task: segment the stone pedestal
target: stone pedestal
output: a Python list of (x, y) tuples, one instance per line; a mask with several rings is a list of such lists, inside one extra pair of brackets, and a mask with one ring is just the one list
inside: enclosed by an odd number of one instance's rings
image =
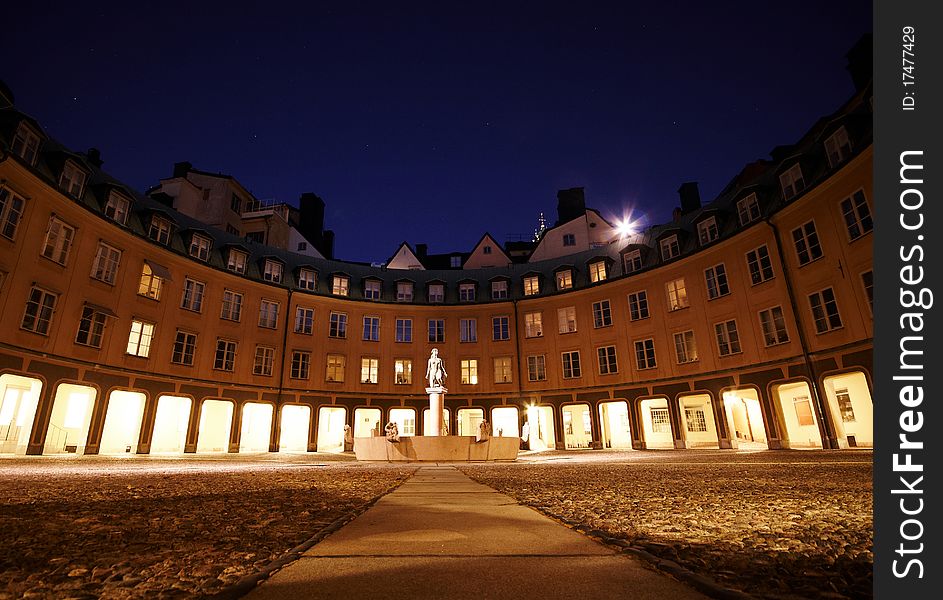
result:
[(448, 390), (442, 386), (427, 387), (425, 391), (429, 394), (430, 408), (430, 418), (431, 422), (429, 428), (430, 432), (429, 437), (442, 436), (444, 428), (443, 418), (444, 406), (444, 395)]

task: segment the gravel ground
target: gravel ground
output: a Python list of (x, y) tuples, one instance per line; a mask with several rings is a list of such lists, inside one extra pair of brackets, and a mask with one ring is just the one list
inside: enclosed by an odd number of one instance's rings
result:
[(661, 452), (604, 452), (523, 454), (517, 463), (468, 465), (460, 468), (469, 476), (574, 527), (598, 531), (714, 579), (719, 583), (765, 599), (808, 598), (818, 599), (865, 598), (872, 597), (872, 454), (867, 451), (734, 453), (730, 451)]
[(0, 598), (101, 598), (110, 599), (198, 597), (210, 595), (246, 575), (255, 573), (335, 520), (359, 509), (413, 474), (415, 467), (338, 462), (338, 456), (310, 455), (167, 459), (109, 459), (86, 457), (67, 459), (0, 459), (0, 578)]

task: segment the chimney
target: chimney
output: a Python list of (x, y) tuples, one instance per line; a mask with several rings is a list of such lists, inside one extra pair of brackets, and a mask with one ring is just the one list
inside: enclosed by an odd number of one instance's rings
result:
[(856, 43), (846, 55), (848, 62), (846, 67), (852, 78), (856, 91), (861, 91), (873, 79), (873, 38), (872, 34), (865, 34)]
[(301, 195), (299, 201), (299, 219), (298, 228), (302, 235), (317, 246), (320, 246), (323, 240), (325, 203), (320, 197), (311, 192), (306, 192)]
[(557, 191), (558, 207), (557, 206), (558, 218), (557, 224), (568, 222), (585, 214), (586, 209), (585, 204), (584, 187), (576, 187)]
[(174, 164), (173, 173), (174, 178), (186, 177), (187, 173), (192, 169), (192, 164), (189, 162), (178, 162)]
[(97, 168), (101, 168), (103, 162), (100, 151), (96, 148), (89, 148), (86, 153), (86, 157), (88, 161)]
[(672, 214), (672, 221), (675, 223), (679, 223), (683, 214), (682, 209), (679, 207), (675, 207)]
[(427, 256), (428, 252), (428, 245), (424, 243), (420, 244), (416, 244), (416, 254), (417, 258), (423, 259)]
[(679, 187), (678, 191), (681, 202), (681, 213), (686, 214), (699, 209), (701, 205), (700, 197), (697, 182), (685, 182)]
[(321, 245), (319, 249), (324, 257), (328, 259), (334, 259), (334, 249), (335, 233), (331, 230), (324, 230), (323, 232)]

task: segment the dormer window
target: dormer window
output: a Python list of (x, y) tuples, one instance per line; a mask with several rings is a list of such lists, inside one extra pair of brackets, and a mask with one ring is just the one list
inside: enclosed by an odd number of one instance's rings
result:
[(237, 249), (233, 248), (229, 250), (227, 264), (227, 269), (238, 274), (244, 274), (246, 271), (248, 253)]
[(699, 241), (700, 245), (705, 245), (717, 239), (719, 235), (716, 218), (712, 216), (700, 222), (697, 226)]
[(36, 160), (40, 143), (40, 137), (34, 130), (22, 121), (18, 126), (11, 145), (11, 151), (22, 158), (31, 166), (35, 165)]
[(204, 262), (208, 260), (210, 251), (212, 244), (212, 240), (209, 238), (200, 234), (192, 234), (189, 250), (189, 255)]
[(382, 285), (380, 281), (376, 280), (366, 280), (364, 284), (363, 292), (364, 298), (374, 300), (379, 300), (382, 292)]
[(444, 284), (435, 283), (437, 284), (429, 284), (428, 289), (428, 303), (439, 303), (444, 301)]
[(756, 194), (752, 193), (737, 202), (737, 208), (740, 225), (743, 226), (760, 218), (760, 211)]
[(459, 300), (462, 302), (471, 302), (475, 301), (476, 295), (475, 283), (460, 283), (459, 286)]
[(589, 266), (590, 282), (596, 283), (607, 279), (607, 268), (605, 260), (600, 260), (590, 264)]
[(845, 161), (850, 155), (852, 150), (847, 131), (843, 125), (833, 134), (825, 140), (824, 144), (830, 167), (833, 168)]
[(451, 256), (450, 259), (450, 266), (453, 268), (460, 268), (462, 265), (462, 260), (461, 256)]
[(796, 196), (804, 189), (805, 185), (800, 165), (797, 163), (791, 167), (787, 171), (780, 175), (780, 181), (784, 200), (789, 200)]
[(493, 300), (504, 299), (508, 299), (508, 282), (505, 280), (497, 280), (491, 282), (491, 297)]
[(148, 232), (148, 237), (153, 240), (165, 245), (169, 243), (172, 227), (172, 223), (167, 219), (158, 215), (153, 215), (151, 221)]
[(674, 234), (660, 241), (660, 246), (662, 259), (666, 261), (674, 258), (680, 255), (680, 246), (677, 234)]
[(119, 193), (112, 191), (109, 195), (106, 203), (104, 207), (104, 212), (105, 216), (122, 225), (126, 225), (128, 217), (130, 205), (130, 201)]
[(557, 291), (561, 291), (573, 288), (572, 271), (569, 269), (557, 271), (555, 278)]
[(263, 280), (275, 283), (281, 283), (284, 269), (284, 265), (278, 261), (266, 259), (263, 266)]
[(349, 279), (347, 276), (339, 275), (334, 275), (332, 278), (332, 294), (340, 296), (349, 296)]
[(563, 237), (563, 246), (567, 247), (576, 246), (575, 234), (563, 234), (562, 239)]
[(298, 287), (305, 290), (314, 291), (316, 287), (317, 279), (317, 274), (313, 269), (301, 268), (298, 273)]
[(524, 291), (524, 296), (536, 295), (540, 293), (539, 278), (536, 274), (532, 276), (528, 276), (523, 279)]
[(641, 270), (642, 266), (641, 255), (641, 250), (633, 250), (625, 254), (623, 259), (624, 263), (625, 272), (630, 273)]
[(411, 302), (413, 299), (413, 282), (397, 282), (397, 302)]
[(77, 198), (81, 197), (83, 192), (87, 174), (71, 161), (66, 161), (60, 178), (59, 185), (60, 189)]

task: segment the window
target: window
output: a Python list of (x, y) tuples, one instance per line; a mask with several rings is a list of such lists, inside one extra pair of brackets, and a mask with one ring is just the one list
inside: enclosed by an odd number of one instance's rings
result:
[(311, 356), (310, 352), (305, 351), (293, 350), (292, 354), (290, 370), (290, 377), (294, 379), (309, 379)]
[(493, 328), (493, 341), (504, 341), (510, 339), (509, 328), (509, 316), (498, 316), (492, 318)]
[(165, 245), (169, 244), (172, 227), (172, 224), (169, 220), (157, 215), (153, 215), (148, 230), (148, 237), (157, 242)]
[(776, 306), (759, 312), (759, 317), (765, 345), (770, 346), (787, 342), (789, 341), (785, 323), (783, 310), (780, 306)]
[(751, 194), (739, 200), (736, 205), (739, 219), (740, 225), (744, 226), (760, 218), (760, 211), (756, 193)]
[(809, 221), (802, 226), (793, 230), (792, 234), (800, 266), (807, 264), (823, 256), (817, 235), (814, 221)]
[(855, 417), (852, 402), (847, 388), (839, 388), (835, 390), (836, 399), (843, 423), (855, 422)]
[(546, 380), (545, 355), (533, 355), (527, 357), (528, 375), (528, 381), (541, 381)]
[(590, 281), (594, 283), (602, 281), (607, 279), (607, 269), (605, 261), (597, 261), (590, 264), (589, 267)]
[(873, 271), (868, 271), (861, 274), (862, 282), (870, 310), (873, 316)]
[(535, 275), (529, 276), (523, 278), (524, 294), (525, 296), (536, 295), (540, 293), (539, 284), (539, 277)]
[(600, 375), (614, 374), (618, 372), (618, 367), (617, 363), (616, 350), (615, 346), (606, 346), (597, 348), (598, 367)]
[(326, 381), (331, 382), (345, 382), (345, 376), (346, 356), (335, 354), (329, 354), (326, 358), (327, 363), (326, 372)]
[(132, 319), (126, 353), (130, 355), (146, 358), (148, 357), (152, 339), (154, 332), (154, 324), (146, 322), (136, 319)]
[(361, 361), (361, 382), (365, 384), (376, 384), (378, 381), (378, 358), (363, 357)]
[(379, 300), (381, 296), (381, 282), (376, 280), (368, 280), (364, 282), (364, 298), (374, 300)]
[(525, 313), (525, 337), (529, 338), (542, 336), (542, 313), (539, 312)]
[(505, 280), (497, 280), (491, 282), (491, 295), (492, 299), (504, 299), (508, 298), (508, 282)]
[(25, 162), (31, 166), (35, 165), (36, 160), (40, 143), (40, 137), (25, 123), (21, 122), (16, 131), (11, 146), (11, 151), (18, 156), (24, 159)]
[(674, 334), (674, 342), (675, 346), (677, 363), (682, 364), (697, 361), (698, 357), (693, 329), (686, 331)]
[(275, 283), (281, 283), (283, 275), (284, 265), (277, 261), (266, 259), (263, 266), (263, 280)]
[(494, 383), (508, 383), (512, 382), (512, 365), (510, 357), (497, 357), (493, 359), (494, 373)]
[(260, 244), (265, 244), (265, 231), (253, 231), (251, 232), (246, 232), (245, 238), (249, 241)]
[(66, 161), (62, 171), (59, 183), (60, 189), (77, 198), (81, 198), (86, 178), (86, 173), (70, 161)]
[(412, 343), (412, 319), (402, 318), (398, 318), (395, 322), (395, 341), (403, 343)]
[(724, 264), (722, 263), (705, 270), (705, 275), (709, 299), (715, 299), (730, 293)]
[(451, 256), (450, 259), (450, 266), (453, 268), (460, 268), (462, 265), (462, 260), (461, 256)]
[(477, 331), (476, 333), (477, 321), (473, 317), (468, 319), (460, 319), (460, 342), (477, 342)]
[(625, 254), (623, 258), (625, 272), (630, 273), (638, 271), (642, 269), (641, 254), (641, 250), (633, 250)]
[(228, 223), (227, 222), (225, 229), (226, 232), (235, 236), (240, 236), (240, 232), (239, 229)]
[(235, 341), (226, 340), (222, 339), (218, 339), (216, 349), (214, 363), (214, 369), (226, 371), (234, 371), (234, 363), (237, 344)]
[(790, 200), (801, 192), (804, 188), (804, 181), (800, 165), (798, 163), (779, 176), (784, 200)]
[(679, 240), (677, 235), (671, 235), (671, 236), (660, 241), (660, 246), (662, 259), (666, 261), (671, 259), (680, 255), (680, 249)]
[(298, 272), (298, 287), (301, 289), (312, 291), (316, 290), (317, 278), (317, 274), (313, 269), (301, 268)]
[(833, 134), (825, 140), (824, 144), (830, 167), (833, 168), (840, 164), (850, 156), (851, 152), (851, 146), (847, 131), (843, 125)]
[(669, 418), (669, 410), (666, 408), (651, 408), (650, 413), (652, 424), (652, 429), (653, 433), (671, 433), (671, 430)]
[(656, 363), (654, 345), (654, 341), (651, 337), (647, 339), (634, 342), (634, 346), (636, 357), (637, 370), (641, 370), (656, 368)]
[(461, 383), (465, 385), (478, 385), (478, 363), (477, 359), (466, 359), (460, 361), (461, 377)]
[(202, 303), (204, 295), (205, 284), (188, 278), (185, 281), (181, 304), (181, 308), (197, 312), (201, 312), (202, 308)]
[(800, 426), (811, 426), (815, 424), (810, 401), (808, 396), (798, 396), (793, 399), (794, 407), (796, 411), (798, 422)]
[(362, 339), (366, 341), (379, 341), (379, 329), (380, 321), (379, 317), (373, 316), (365, 316), (363, 319), (363, 332)]
[(561, 334), (577, 332), (577, 328), (576, 313), (575, 306), (571, 306), (558, 309), (558, 330)]
[(208, 260), (212, 242), (210, 238), (197, 234), (192, 234), (189, 249), (189, 255), (204, 262)]
[(230, 249), (228, 254), (227, 269), (239, 274), (244, 274), (246, 270), (248, 254), (243, 251), (235, 249)]
[(171, 362), (184, 365), (193, 365), (195, 346), (197, 339), (196, 335), (185, 331), (177, 330), (173, 348)]
[(581, 371), (579, 351), (562, 352), (563, 378), (567, 379), (572, 378), (577, 378), (581, 377)]
[(768, 250), (766, 244), (747, 253), (746, 257), (750, 274), (752, 285), (756, 285), (773, 278), (774, 275)]
[(296, 309), (296, 314), (294, 328), (295, 333), (306, 335), (311, 335), (313, 332), (314, 308), (299, 306)]
[(670, 312), (688, 307), (688, 300), (686, 292), (685, 283), (683, 277), (675, 280), (671, 281), (666, 284), (666, 293)]
[(347, 320), (347, 316), (345, 313), (331, 312), (329, 320), (329, 337), (336, 338), (346, 338)]
[(492, 254), (492, 247), (489, 245), (485, 245), (487, 246), (483, 246), (483, 254), (488, 255)]
[(25, 203), (24, 199), (4, 187), (0, 187), (0, 234), (10, 240), (14, 240), (16, 232), (21, 218)]
[(444, 342), (444, 334), (445, 328), (443, 319), (430, 319), (428, 322), (428, 341), (431, 343), (440, 343)]
[(240, 198), (236, 194), (232, 194), (230, 207), (232, 211), (236, 213), (241, 215), (242, 211), (242, 202)]
[(736, 322), (735, 320), (728, 320), (728, 321), (715, 324), (715, 332), (720, 356), (725, 356), (741, 352)]
[(243, 294), (231, 290), (225, 289), (223, 294), (220, 317), (221, 319), (233, 321), (237, 322), (241, 320), (241, 310), (243, 302)]
[(257, 346), (253, 362), (253, 375), (270, 376), (273, 374), (274, 357), (275, 348), (264, 346)]
[(575, 234), (563, 234), (562, 238), (564, 247), (576, 246)]
[(62, 265), (66, 264), (69, 251), (74, 237), (75, 229), (54, 216), (49, 221), (41, 255)]
[(394, 383), (397, 385), (408, 385), (412, 383), (412, 361), (409, 359), (396, 359), (394, 362)]
[(159, 301), (163, 282), (163, 278), (157, 275), (150, 264), (145, 262), (142, 268), (142, 273), (140, 281), (138, 294), (153, 299)]
[(94, 278), (109, 284), (114, 284), (122, 252), (100, 241), (90, 275), (93, 279)]
[(820, 291), (809, 295), (809, 299), (811, 307), (816, 330), (820, 334), (843, 327), (839, 313), (835, 296), (832, 288), (830, 287)]
[(413, 292), (414, 286), (412, 282), (397, 282), (397, 302), (412, 302), (413, 298)]
[(431, 303), (440, 303), (444, 301), (444, 284), (429, 284), (428, 289), (428, 301)]
[(86, 305), (83, 309), (75, 342), (78, 344), (99, 348), (101, 347), (106, 317), (104, 313)]
[(612, 325), (610, 304), (608, 300), (603, 300), (592, 304), (593, 309), (594, 327), (599, 328)]
[(265, 328), (275, 329), (277, 326), (279, 303), (269, 300), (262, 299), (260, 303), (258, 326)]
[(873, 227), (873, 223), (869, 207), (863, 191), (859, 190), (852, 195), (854, 196), (844, 199), (841, 203), (841, 208), (850, 240), (855, 240), (863, 235), (872, 231)]
[(475, 283), (460, 283), (459, 286), (459, 300), (462, 302), (471, 302), (475, 301), (476, 294), (475, 293)]
[(568, 269), (566, 270), (558, 271), (555, 277), (557, 290), (560, 291), (570, 289), (573, 287), (572, 276), (572, 271)]
[(104, 215), (121, 225), (126, 225), (129, 213), (130, 201), (123, 196), (113, 191), (109, 195), (104, 208)]
[(697, 227), (699, 242), (700, 245), (705, 245), (719, 238), (719, 233), (716, 218), (712, 216), (698, 223)]
[(685, 408), (685, 414), (686, 428), (688, 432), (707, 432), (707, 426), (705, 413), (703, 408)]
[(643, 290), (635, 293), (629, 294), (628, 298), (630, 313), (630, 320), (633, 321), (644, 319), (649, 317), (649, 313), (647, 297), (647, 291)]
[(349, 278), (345, 276), (337, 275), (332, 276), (332, 294), (340, 296), (348, 296), (349, 292)]

